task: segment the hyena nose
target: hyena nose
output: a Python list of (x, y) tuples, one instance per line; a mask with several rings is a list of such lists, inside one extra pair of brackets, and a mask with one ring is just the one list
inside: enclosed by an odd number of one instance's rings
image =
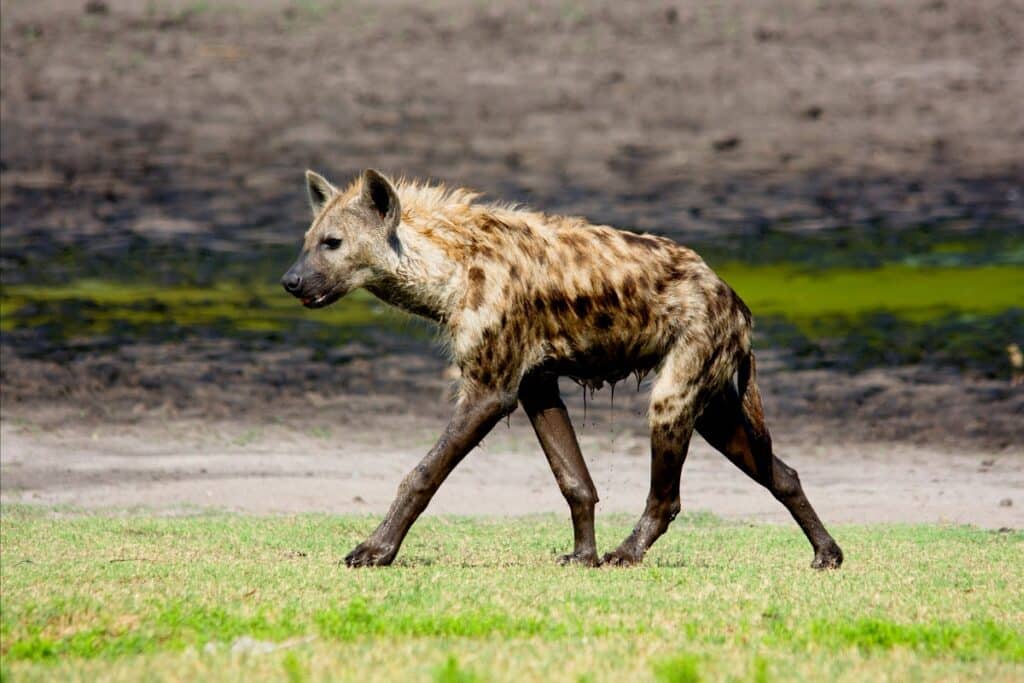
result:
[(289, 293), (294, 294), (300, 289), (302, 282), (302, 278), (297, 274), (289, 272), (284, 275), (281, 280), (282, 285)]

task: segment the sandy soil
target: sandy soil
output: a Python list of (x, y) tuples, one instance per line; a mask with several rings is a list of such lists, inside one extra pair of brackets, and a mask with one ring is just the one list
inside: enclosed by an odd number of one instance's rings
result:
[[(393, 354), (342, 365), (330, 371), (331, 383), (307, 384), (304, 393), (267, 390), (266, 384), (236, 380), (224, 385), (192, 378), (171, 364), (167, 371), (189, 389), (191, 400), (160, 384), (81, 388), (60, 399), (5, 401), (0, 433), (0, 496), (6, 501), (97, 507), (150, 506), (170, 512), (193, 505), (263, 513), (304, 511), (378, 513), (385, 511), (403, 474), (425, 453), (443, 425), (448, 409), (442, 361), (428, 354)], [(995, 383), (973, 383), (954, 377), (925, 386), (892, 372), (865, 373), (840, 384), (837, 373), (793, 373), (765, 354), (761, 376), (778, 453), (799, 470), (808, 491), (826, 519), (838, 522), (913, 521), (968, 523), (997, 528), (1024, 525), (1024, 454), (1017, 417), (1024, 413), (1024, 392)], [(518, 411), (506, 425), (500, 425), (445, 483), (430, 513), (513, 514), (566, 510), (525, 418)], [(619, 384), (614, 401), (606, 388), (584, 403), (583, 392), (569, 381), (562, 385), (606, 512), (638, 512), (646, 495), (648, 460), (644, 413), (650, 381), (638, 388)], [(772, 498), (696, 437), (684, 475), (684, 506), (732, 517), (785, 521), (786, 513)], [(991, 409), (969, 396), (981, 390), (1006, 394)], [(279, 363), (283, 375), (301, 376), (310, 366), (294, 359)], [(969, 424), (986, 416), (990, 425), (973, 436)], [(992, 434), (1001, 433), (1002, 445), (991, 445)]]
[[(437, 431), (420, 420), (396, 416), (388, 430), (355, 430), (324, 427), (303, 429), (292, 425), (183, 420), (132, 426), (98, 425), (91, 430), (80, 425), (43, 432), (25, 423), (3, 423), (3, 500), (93, 508), (145, 506), (170, 512), (197, 506), (260, 513), (302, 512), (383, 513), (391, 502), (399, 479), (417, 462)], [(799, 470), (807, 491), (824, 519), (833, 522), (945, 522), (1016, 528), (1024, 526), (1024, 458), (1021, 453), (998, 454), (889, 443), (861, 443), (854, 447), (825, 443), (791, 443), (781, 434), (777, 451)], [(430, 513), (483, 514), (568, 513), (526, 421), (521, 416), (500, 427), (452, 475), (429, 508)], [(699, 439), (695, 442), (683, 476), (684, 509), (709, 511), (728, 517), (784, 522), (788, 517), (782, 506)], [(640, 512), (646, 495), (648, 460), (645, 440), (632, 433), (592, 427), (582, 430), (581, 441), (601, 495), (600, 512)]]

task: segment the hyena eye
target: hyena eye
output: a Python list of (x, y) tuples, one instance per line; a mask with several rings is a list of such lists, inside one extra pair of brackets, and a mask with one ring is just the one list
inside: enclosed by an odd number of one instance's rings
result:
[(339, 248), (341, 244), (341, 239), (332, 237), (324, 239), (321, 243), (322, 246), (327, 249), (334, 250)]

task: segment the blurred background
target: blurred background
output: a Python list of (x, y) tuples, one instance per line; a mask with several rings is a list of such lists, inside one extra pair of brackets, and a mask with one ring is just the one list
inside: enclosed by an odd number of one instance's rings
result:
[[(1024, 418), (1019, 345), (1024, 341), (1024, 3), (1019, 0), (809, 0), (682, 2), (255, 0), (251, 2), (124, 0), (3, 0), (0, 181), (2, 189), (2, 388), (7, 496), (60, 490), (59, 465), (30, 476), (17, 458), (35, 448), (53, 454), (84, 434), (112, 439), (129, 453), (143, 444), (204, 434), (225, 448), (342, 450), (337, 438), (362, 430), (370, 442), (444, 423), (445, 366), (428, 328), (359, 293), (324, 311), (305, 311), (276, 284), (296, 253), (309, 219), (302, 172), (311, 167), (341, 184), (366, 167), (472, 187), (549, 212), (581, 214), (596, 222), (669, 236), (698, 249), (754, 310), (769, 418), (794, 443), (915, 444), (945, 451), (1020, 452)], [(615, 410), (592, 408), (586, 420), (641, 437), (644, 387)], [(173, 476), (201, 479), (206, 470), (191, 464)], [(39, 434), (63, 434), (72, 441), (32, 441)], [(145, 477), (107, 474), (106, 484)]]

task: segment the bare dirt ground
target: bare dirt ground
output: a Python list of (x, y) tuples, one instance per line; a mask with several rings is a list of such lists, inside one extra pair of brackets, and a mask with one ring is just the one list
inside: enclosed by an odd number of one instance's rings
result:
[[(320, 418), (306, 422), (290, 419), (257, 423), (195, 419), (171, 419), (124, 425), (107, 421), (42, 429), (26, 421), (5, 419), (0, 432), (3, 442), (3, 500), (91, 508), (147, 507), (169, 512), (201, 507), (260, 513), (315, 512), (381, 514), (387, 510), (401, 477), (414, 466), (436, 436), (442, 421), (416, 418), (383, 401), (366, 406), (365, 420), (353, 419), (349, 400), (315, 409)], [(776, 451), (800, 471), (806, 489), (824, 519), (835, 523), (906, 522), (968, 523), (993, 528), (1019, 528), (1024, 522), (1024, 460), (1021, 453), (919, 446), (905, 443), (810, 441), (777, 430)], [(568, 513), (525, 418), (517, 414), (506, 428), (503, 424), (454, 472), (431, 505), (429, 513), (482, 514)], [(580, 429), (581, 442), (601, 496), (599, 512), (640, 512), (646, 495), (649, 459), (639, 419), (619, 411), (613, 428), (605, 421)], [(707, 511), (728, 517), (782, 522), (788, 519), (784, 508), (697, 437), (683, 475), (684, 509)], [(391, 419), (370, 416), (392, 413)]]
[(4, 237), (10, 246), (28, 239), (60, 245), (87, 237), (106, 247), (136, 235), (152, 239), (204, 240), (230, 250), (249, 240), (293, 244), (306, 214), (300, 170), (311, 166), (342, 180), (368, 166), (474, 186), (500, 197), (527, 201), (546, 210), (576, 213), (621, 226), (685, 236), (783, 226), (809, 229), (880, 221), (896, 227), (943, 220), (1024, 222), (1024, 116), (1024, 4), (1019, 0), (921, 0), (630, 3), (408, 2), (215, 2), (108, 0), (106, 12), (84, 12), (85, 1), (3, 0), (2, 162)]
[[(216, 3), (120, 1), (92, 3), (51, 0), (3, 0), (0, 30), (0, 196), (3, 282), (25, 282), (20, 265), (68, 246), (129, 256), (133, 240), (193, 245), (234, 254), (256, 245), (296, 244), (307, 215), (300, 170), (311, 166), (341, 180), (367, 166), (465, 184), (542, 208), (680, 238), (755, 232), (769, 226), (813, 231), (837, 226), (1024, 225), (1024, 2), (916, 0), (665, 3), (284, 2)], [(242, 349), (225, 339), (101, 348), (84, 343), (62, 357), (34, 358), (2, 343), (1, 499), (90, 506), (214, 506), (262, 512), (303, 510), (377, 512), (385, 508), (400, 477), (426, 449), (445, 421), (443, 363), (424, 343), (343, 349), (330, 363), (313, 360), (303, 348)], [(1024, 395), (1003, 383), (916, 367), (859, 374), (789, 370), (766, 354), (762, 378), (778, 452), (798, 468), (824, 518), (837, 521), (947, 521), (1018, 527), (1024, 522)], [(452, 476), (430, 511), (516, 513), (564, 509), (523, 418), (515, 416)], [(639, 511), (647, 487), (641, 393), (620, 386), (611, 411), (606, 390), (590, 407), (582, 439), (607, 511)], [(685, 506), (730, 515), (783, 520), (782, 507), (699, 443), (684, 473)], [(567, 384), (574, 415), (583, 417), (581, 397)]]
[[(240, 369), (229, 382), (203, 381), (208, 365), (193, 376), (169, 357), (164, 371), (190, 389), (186, 395), (156, 382), (128, 381), (111, 387), (81, 385), (58, 400), (5, 401), (1, 432), (2, 500), (89, 507), (153, 507), (170, 512), (197, 506), (265, 513), (306, 511), (384, 513), (401, 478), (429, 448), (442, 427), (449, 408), (441, 359), (421, 353), (397, 353), (354, 360), (331, 371), (320, 385), (295, 381), (290, 390), (270, 391), (266, 381), (243, 378)], [(1024, 393), (996, 382), (962, 384), (954, 378), (932, 383), (930, 393), (913, 378), (918, 371), (863, 373), (838, 383), (834, 372), (788, 372), (765, 353), (761, 377), (778, 453), (801, 472), (804, 483), (826, 519), (837, 522), (950, 522), (1016, 528), (1024, 524), (1024, 453), (1019, 436)], [(565, 513), (565, 506), (525, 418), (517, 412), (506, 427), (501, 424), (447, 481), (429, 511), (435, 513), (484, 514)], [(606, 512), (639, 512), (646, 495), (649, 463), (645, 419), (648, 380), (638, 388), (619, 384), (614, 399), (607, 388), (585, 402), (582, 390), (569, 381), (562, 385)], [(684, 475), (684, 507), (732, 517), (785, 521), (783, 507), (696, 437)], [(288, 376), (324, 370), (298, 352), (263, 360)], [(983, 420), (985, 400), (1000, 408)]]

